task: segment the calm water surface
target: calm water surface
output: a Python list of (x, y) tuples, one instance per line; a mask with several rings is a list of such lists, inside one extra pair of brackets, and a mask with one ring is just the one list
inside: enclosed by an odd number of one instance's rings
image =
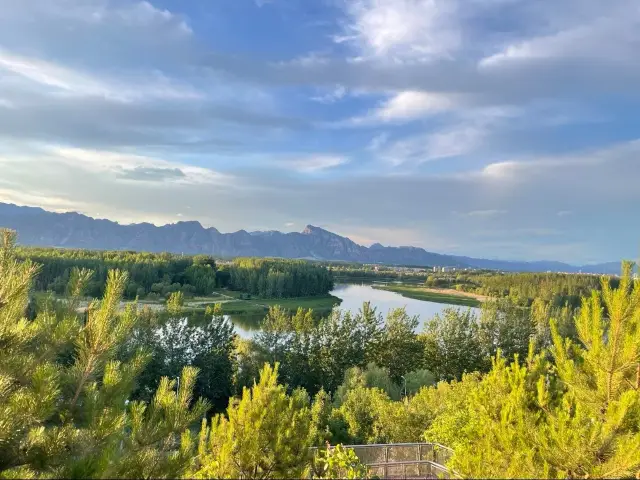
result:
[[(364, 302), (368, 301), (384, 316), (392, 309), (404, 307), (409, 315), (419, 315), (421, 323), (417, 330), (422, 331), (422, 324), (449, 307), (465, 310), (471, 307), (459, 306), (425, 301), (407, 298), (397, 293), (374, 289), (371, 285), (363, 284), (337, 284), (331, 294), (343, 300), (339, 308), (356, 313), (361, 307)], [(259, 326), (262, 316), (233, 316), (229, 317), (234, 324), (239, 335), (244, 338), (250, 338), (259, 330)], [(478, 308), (470, 308), (475, 312), (479, 312)]]
[[(478, 308), (460, 306), (419, 300), (408, 298), (394, 292), (374, 289), (371, 285), (339, 284), (331, 294), (344, 300), (339, 307), (344, 310), (349, 310), (355, 313), (359, 310), (364, 302), (368, 301), (384, 316), (392, 309), (404, 307), (409, 315), (419, 315), (422, 324), (430, 319), (435, 315), (440, 313), (446, 308), (453, 308), (465, 310), (469, 308), (475, 312), (479, 312)], [(423, 328), (419, 326), (419, 331)]]

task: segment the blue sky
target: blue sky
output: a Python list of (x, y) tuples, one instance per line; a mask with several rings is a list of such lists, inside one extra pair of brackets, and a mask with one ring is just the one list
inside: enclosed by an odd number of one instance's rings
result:
[(193, 219), (223, 231), (268, 229), (299, 230), (311, 222), (364, 244), (413, 245), (439, 252), (508, 259), (546, 259), (586, 263), (639, 257), (640, 235), (636, 209), (640, 202), (640, 124), (637, 113), (640, 102), (640, 5), (634, 0), (171, 0), (131, 1), (118, 0), (0, 0), (0, 200), (58, 211), (73, 210), (126, 223), (145, 221), (161, 224)]

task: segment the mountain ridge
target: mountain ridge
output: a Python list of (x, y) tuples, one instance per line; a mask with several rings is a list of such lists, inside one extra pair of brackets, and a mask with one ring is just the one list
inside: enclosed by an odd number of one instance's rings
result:
[(486, 259), (434, 253), (419, 247), (391, 247), (375, 243), (369, 247), (359, 245), (350, 239), (310, 224), (301, 232), (283, 232), (272, 230), (264, 232), (249, 232), (242, 230), (230, 233), (222, 233), (214, 227), (204, 227), (197, 221), (182, 221), (161, 226), (145, 223), (124, 225), (107, 219), (97, 219), (75, 212), (58, 213), (50, 212), (38, 207), (26, 207), (0, 202), (0, 226), (17, 230), (21, 245), (34, 246), (95, 249), (100, 250), (130, 250), (192, 254), (207, 254), (222, 257), (250, 256), (263, 257), (276, 257), (400, 265), (483, 268), (508, 271), (553, 271), (619, 274), (620, 264), (615, 262), (592, 265), (576, 266), (561, 262), (551, 261), (524, 262)]

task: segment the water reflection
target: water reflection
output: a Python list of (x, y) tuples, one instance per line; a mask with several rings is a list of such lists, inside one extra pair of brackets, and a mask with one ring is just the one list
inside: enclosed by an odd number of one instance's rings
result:
[(226, 316), (234, 325), (236, 331), (241, 338), (252, 338), (260, 329), (260, 325), (265, 316), (260, 314), (261, 315), (230, 315)]
[[(479, 313), (479, 309), (472, 307), (465, 307), (413, 299), (405, 297), (397, 293), (383, 290), (374, 289), (371, 285), (363, 284), (339, 284), (331, 294), (342, 299), (341, 309), (356, 312), (360, 309), (363, 303), (367, 301), (381, 313), (385, 316), (392, 309), (404, 307), (409, 315), (417, 315), (420, 317), (421, 325), (436, 315), (442, 312), (445, 308), (453, 308), (465, 310), (469, 308), (474, 312)], [(422, 330), (421, 326), (418, 330)]]
[[(337, 284), (331, 294), (343, 300), (339, 309), (350, 311), (354, 313), (358, 311), (364, 302), (369, 301), (384, 317), (392, 309), (404, 307), (409, 315), (419, 315), (422, 324), (441, 312), (446, 308), (466, 309), (470, 307), (464, 307), (407, 298), (397, 293), (375, 289), (369, 284)], [(233, 323), (239, 336), (243, 338), (251, 338), (259, 331), (264, 314), (253, 315), (230, 315), (224, 316)], [(189, 313), (189, 322), (197, 324), (201, 324), (211, 320), (202, 312)], [(479, 312), (479, 308), (470, 308), (475, 312)], [(419, 331), (423, 330), (421, 325)]]
[[(260, 330), (260, 325), (264, 317), (263, 315), (225, 315), (225, 319), (230, 320), (234, 325), (236, 333), (243, 338), (251, 338), (256, 332)], [(186, 317), (191, 325), (203, 325), (211, 321), (211, 315), (207, 316), (204, 311), (199, 311), (195, 312), (189, 312), (188, 316)], [(168, 313), (163, 313), (164, 316), (168, 318)]]

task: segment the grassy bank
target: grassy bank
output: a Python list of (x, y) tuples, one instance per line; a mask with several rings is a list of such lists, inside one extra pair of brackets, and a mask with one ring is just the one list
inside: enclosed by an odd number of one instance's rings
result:
[[(208, 296), (202, 296), (186, 299), (183, 308), (184, 313), (193, 313), (204, 312), (208, 306), (220, 304), (223, 314), (234, 315), (254, 315), (265, 314), (271, 306), (279, 305), (285, 309), (294, 312), (299, 308), (310, 309), (317, 313), (324, 315), (340, 304), (342, 300), (332, 295), (293, 298), (273, 299), (266, 299), (255, 297), (243, 298), (243, 293), (220, 289)], [(165, 302), (160, 300), (140, 300), (138, 303), (140, 307), (147, 307), (155, 311), (162, 311), (165, 307)], [(34, 296), (43, 302), (47, 297), (56, 300), (61, 300), (59, 296), (38, 291)], [(84, 310), (92, 300), (87, 298), (80, 302), (79, 308)], [(123, 301), (120, 306), (122, 310), (129, 301)]]
[[(241, 292), (230, 291), (221, 289), (216, 291), (209, 299), (211, 304), (220, 303), (224, 314), (243, 315), (243, 314), (252, 315), (267, 312), (269, 307), (278, 305), (285, 309), (293, 312), (300, 308), (307, 309), (311, 309), (318, 313), (326, 313), (330, 311), (341, 303), (341, 299), (331, 295), (290, 298), (272, 299), (274, 298), (267, 299), (255, 297), (248, 297)], [(206, 309), (206, 304), (201, 307)]]
[(481, 303), (480, 299), (463, 294), (443, 293), (421, 287), (417, 287), (404, 285), (384, 286), (375, 285), (373, 288), (398, 293), (405, 297), (425, 301), (472, 307), (479, 307)]

